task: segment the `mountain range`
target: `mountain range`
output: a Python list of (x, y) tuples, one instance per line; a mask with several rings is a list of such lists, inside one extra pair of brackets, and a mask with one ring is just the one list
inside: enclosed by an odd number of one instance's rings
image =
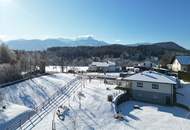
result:
[[(74, 39), (73, 39), (55, 38), (42, 40), (38, 39), (26, 40), (27, 39), (12, 40), (4, 42), (12, 49), (19, 50), (35, 51), (33, 50), (46, 50), (47, 48), (56, 47), (68, 47), (85, 46), (104, 46), (111, 45), (111, 44), (104, 41), (97, 40), (91, 36), (87, 36), (89, 37), (82, 37)], [(156, 47), (163, 47), (161, 48), (166, 49), (180, 50), (182, 51), (186, 49), (182, 47), (181, 46), (174, 42), (160, 42), (158, 43), (145, 43), (129, 44), (125, 45), (128, 46), (132, 47), (141, 46), (152, 46), (152, 45)]]
[(43, 40), (37, 39), (28, 40), (22, 39), (16, 40), (12, 40), (5, 42), (11, 49), (22, 50), (26, 50), (30, 51), (33, 50), (46, 50), (47, 48), (54, 47), (67, 47), (84, 46), (98, 46), (109, 45), (106, 42), (97, 40), (90, 36), (86, 37), (83, 37), (77, 38), (73, 40), (74, 39), (67, 39), (61, 38), (47, 39)]

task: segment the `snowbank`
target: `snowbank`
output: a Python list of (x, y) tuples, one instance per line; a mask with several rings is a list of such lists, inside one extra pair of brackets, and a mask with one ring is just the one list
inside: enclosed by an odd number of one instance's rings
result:
[(43, 76), (25, 81), (5, 88), (1, 88), (0, 90), (4, 95), (4, 99), (8, 101), (13, 103), (22, 105), (26, 106), (30, 108), (34, 108), (34, 107), (39, 105), (46, 100), (51, 96), (57, 91), (61, 88), (69, 81), (75, 78), (73, 77), (76, 77), (70, 74), (65, 74), (59, 73), (61, 74), (58, 74)]

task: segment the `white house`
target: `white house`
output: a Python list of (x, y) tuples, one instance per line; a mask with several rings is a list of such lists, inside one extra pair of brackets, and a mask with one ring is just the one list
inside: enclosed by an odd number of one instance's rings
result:
[(138, 66), (139, 66), (147, 68), (152, 68), (158, 66), (156, 64), (150, 61), (146, 61), (144, 62), (139, 64)]
[(109, 62), (92, 62), (89, 66), (88, 71), (103, 72), (114, 72), (119, 70), (120, 68), (113, 62), (107, 61)]
[(190, 56), (176, 56), (174, 60), (172, 61), (172, 65), (171, 66), (172, 70), (176, 72), (181, 71), (190, 71)]
[(175, 102), (176, 98), (176, 94), (175, 92), (177, 83), (175, 78), (169, 76), (153, 71), (143, 71), (145, 72), (138, 73), (131, 76), (125, 78), (121, 80), (120, 84), (119, 82), (120, 87), (125, 88), (128, 93), (133, 99), (148, 102), (162, 104), (172, 104)]

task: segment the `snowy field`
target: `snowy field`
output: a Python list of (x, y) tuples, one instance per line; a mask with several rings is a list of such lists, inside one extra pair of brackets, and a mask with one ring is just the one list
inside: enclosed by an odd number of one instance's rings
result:
[[(53, 117), (55, 117), (55, 124), (56, 130), (116, 130), (159, 130), (190, 130), (190, 120), (185, 118), (188, 113), (186, 110), (176, 107), (163, 106), (152, 104), (145, 103), (134, 101), (129, 101), (119, 105), (119, 109), (124, 116), (124, 120), (120, 121), (115, 119), (114, 118), (113, 108), (110, 102), (107, 101), (107, 94), (113, 94), (120, 93), (116, 90), (114, 90), (115, 85), (104, 85), (103, 81), (97, 80), (91, 80), (91, 82), (87, 81), (85, 86), (80, 93), (78, 90), (70, 99), (69, 101), (63, 104), (63, 108), (58, 108), (61, 112), (61, 116), (58, 117), (55, 111), (51, 113), (34, 128), (36, 130), (51, 130)], [(139, 105), (141, 109), (133, 109), (133, 105)], [(111, 88), (108, 90), (105, 88)]]
[[(85, 82), (85, 88), (76, 92), (73, 96), (70, 97), (70, 100), (63, 105), (69, 107), (69, 111), (65, 112), (65, 117), (64, 121), (60, 120), (57, 116), (57, 114), (55, 114), (55, 118), (56, 130), (72, 130), (76, 128), (78, 130), (84, 130), (99, 129), (103, 129), (107, 127), (109, 127), (107, 129), (111, 128), (110, 123), (114, 124), (118, 122), (113, 118), (113, 109), (111, 103), (107, 101), (107, 95), (109, 94), (118, 93), (118, 91), (114, 89), (115, 85), (105, 85), (102, 80), (91, 80), (91, 82), (89, 81)], [(54, 115), (55, 111), (51, 113), (35, 127), (34, 128), (35, 130), (39, 130), (39, 129), (43, 130), (47, 130), (51, 129), (51, 125)], [(111, 90), (106, 90), (107, 86)], [(79, 99), (79, 94), (80, 92), (80, 96), (81, 100), (80, 100)], [(81, 101), (81, 108), (80, 106), (80, 102)]]
[(17, 104), (26, 106), (30, 108), (32, 108), (39, 105), (46, 100), (57, 91), (62, 87), (69, 81), (73, 79), (74, 79), (75, 76), (68, 74), (58, 73), (60, 74), (58, 74), (43, 76), (28, 80), (25, 81), (5, 88), (1, 88), (0, 90), (4, 95), (4, 99), (7, 101)]

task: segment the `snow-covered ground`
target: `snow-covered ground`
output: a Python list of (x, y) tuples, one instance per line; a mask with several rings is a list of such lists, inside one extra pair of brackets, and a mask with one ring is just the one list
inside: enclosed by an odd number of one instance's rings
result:
[[(131, 130), (135, 129), (142, 130), (189, 130), (190, 128), (190, 120), (188, 119), (186, 119), (186, 117), (188, 113), (187, 111), (181, 108), (175, 107), (164, 106), (156, 105), (145, 103), (134, 101), (129, 101), (119, 105), (119, 108), (121, 112), (124, 116), (124, 121), (122, 121), (119, 128), (122, 130), (127, 129)], [(140, 109), (134, 109), (133, 106), (136, 105), (140, 106)]]
[[(58, 112), (57, 109), (53, 109), (47, 113), (47, 114), (39, 123), (34, 126), (33, 130), (48, 130), (52, 129), (52, 120), (55, 119), (55, 124), (56, 130), (96, 130), (94, 129), (101, 130), (135, 130), (133, 129), (142, 130), (190, 130), (190, 119), (187, 119), (188, 111), (181, 108), (175, 107), (163, 106), (152, 104), (134, 101), (128, 101), (119, 105), (118, 109), (124, 117), (124, 121), (121, 121), (114, 119), (114, 109), (111, 103), (107, 101), (107, 95), (111, 94), (115, 96), (120, 93), (119, 90), (115, 90), (116, 85), (112, 85), (104, 84), (103, 80), (92, 79), (83, 81), (83, 88), (76, 90), (68, 95), (66, 100), (59, 105), (66, 106), (64, 109), (58, 108), (62, 111), (60, 118), (56, 113)], [(50, 96), (57, 91), (69, 81), (75, 78), (75, 76), (70, 74), (66, 74), (58, 73), (60, 74), (49, 75), (40, 77), (17, 84), (6, 88), (0, 89), (4, 94), (5, 99), (14, 103), (31, 107), (35, 106), (39, 104), (45, 100)], [(31, 110), (25, 107), (12, 104), (8, 108), (4, 113), (0, 115), (0, 121), (8, 121), (23, 113), (30, 111)], [(177, 98), (178, 101), (183, 102), (190, 103), (188, 99), (190, 99), (190, 84), (185, 84), (183, 88), (177, 89), (177, 90), (184, 94), (183, 99)], [(133, 106), (135, 105), (139, 105), (141, 109), (134, 109)]]
[[(6, 109), (2, 109), (1, 107), (0, 114), (0, 129), (3, 130), (5, 126), (7, 126), (11, 124), (13, 122), (19, 118), (25, 117), (25, 115), (29, 114), (27, 113), (32, 113), (33, 111), (27, 107), (11, 103), (6, 102), (4, 105), (6, 105)], [(18, 119), (18, 123), (20, 123), (19, 121)]]
[(4, 98), (5, 100), (13, 103), (23, 105), (32, 108), (39, 105), (46, 100), (57, 91), (62, 87), (69, 81), (73, 79), (74, 79), (75, 76), (68, 74), (58, 73), (60, 74), (58, 74), (43, 76), (25, 81), (14, 85), (8, 86), (10, 87), (1, 88), (0, 91), (4, 94)]
[[(76, 130), (74, 129), (81, 130), (96, 130), (94, 129), (103, 130), (117, 130), (115, 129), (124, 130), (135, 130), (133, 129), (142, 130), (186, 130), (190, 129), (190, 120), (185, 118), (189, 112), (181, 108), (175, 107), (163, 106), (152, 104), (145, 103), (134, 101), (129, 101), (119, 105), (119, 109), (124, 116), (124, 120), (120, 121), (113, 118), (114, 115), (113, 108), (110, 102), (107, 101), (107, 94), (115, 94), (119, 92), (114, 89), (115, 85), (104, 85), (103, 81), (97, 80), (91, 80), (91, 82), (88, 81), (85, 86), (86, 87), (82, 89), (81, 93), (78, 91), (70, 98), (71, 99), (62, 105), (67, 107), (64, 109), (59, 108), (60, 111), (62, 111), (60, 117), (58, 117), (55, 111), (51, 113), (40, 123), (33, 129), (38, 130), (38, 129), (45, 130), (50, 129), (54, 115), (55, 117), (55, 122), (56, 130)], [(133, 105), (139, 105), (141, 108), (141, 110), (133, 109)], [(110, 87), (110, 90), (105, 89)], [(78, 95), (81, 95), (80, 100)]]
[[(117, 122), (117, 121), (113, 119), (113, 109), (111, 103), (107, 101), (107, 95), (115, 93), (113, 94), (119, 93), (118, 90), (115, 90), (115, 85), (105, 85), (102, 80), (91, 80), (91, 82), (89, 81), (85, 82), (85, 88), (82, 89), (82, 92), (80, 89), (74, 94), (70, 98), (64, 105), (68, 107), (69, 107), (69, 111), (65, 113), (65, 119), (64, 121), (60, 120), (57, 116), (57, 114), (55, 114), (55, 118), (56, 130), (71, 130), (76, 128), (77, 130), (96, 129), (103, 129), (109, 126), (111, 122)], [(50, 129), (53, 117), (54, 117), (54, 113), (56, 113), (56, 111), (55, 111), (51, 113), (35, 127), (33, 128), (36, 130), (46, 130)], [(78, 94), (79, 96), (80, 94), (81, 101), (81, 106), (80, 108), (80, 102)], [(111, 90), (106, 90), (107, 86)]]
[(182, 85), (182, 88), (178, 88), (177, 91), (178, 92), (177, 97), (177, 102), (188, 106), (190, 107), (190, 82), (187, 82), (181, 81)]

